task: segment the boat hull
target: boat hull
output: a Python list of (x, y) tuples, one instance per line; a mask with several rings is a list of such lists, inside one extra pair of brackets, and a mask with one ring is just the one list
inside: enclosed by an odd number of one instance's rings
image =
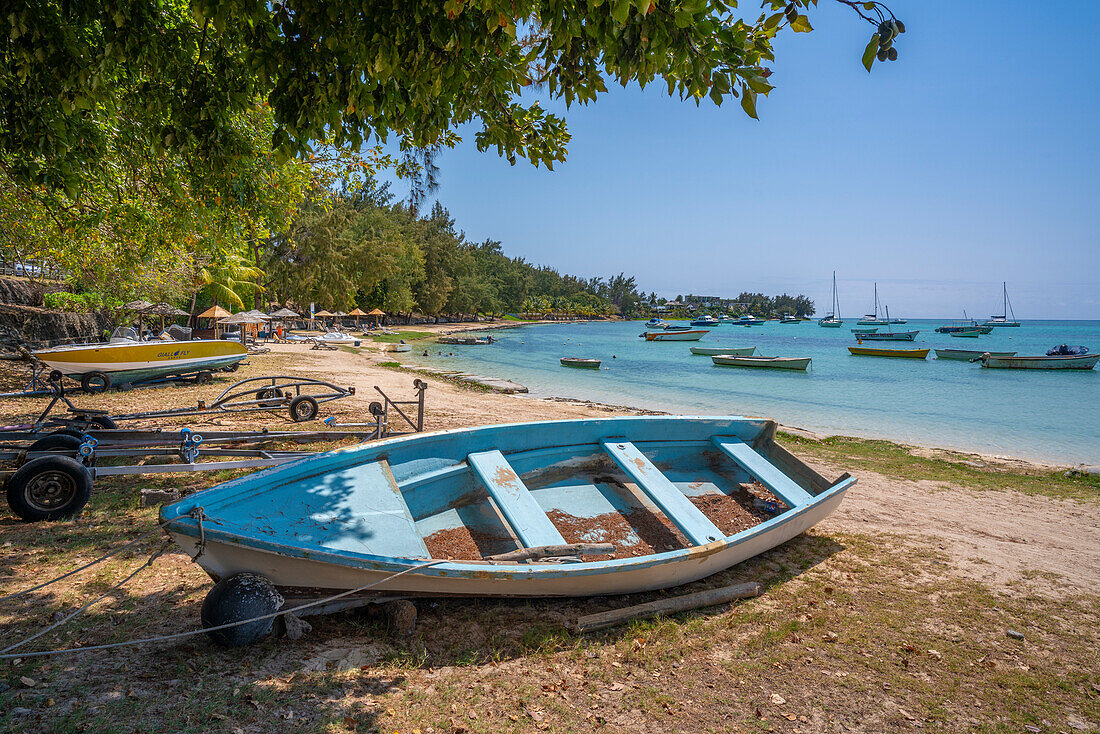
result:
[(981, 361), (982, 366), (989, 368), (1013, 369), (1052, 370), (1092, 370), (1100, 359), (1100, 354), (1059, 356), (1041, 356), (987, 357), (983, 354)]
[[(944, 349), (936, 349), (935, 352), (938, 359), (966, 361), (971, 361), (980, 359), (982, 355), (988, 353), (982, 350), (966, 350)], [(996, 352), (990, 354), (995, 357), (1005, 358), (1014, 356), (1016, 352)]]
[(746, 367), (778, 369), (804, 371), (808, 368), (812, 360), (808, 358), (755, 357), (749, 356), (742, 357), (723, 355), (714, 355), (711, 359), (715, 365), (723, 366)]
[(709, 332), (709, 330), (672, 330), (654, 333), (646, 333), (644, 338), (648, 341), (698, 341), (703, 336)]
[(689, 348), (693, 355), (697, 355), (712, 356), (716, 355), (747, 356), (752, 355), (755, 351), (756, 347), (745, 347), (741, 348), (727, 347), (700, 347), (694, 346)]
[(158, 341), (118, 344), (81, 345), (66, 347), (56, 347), (36, 352), (35, 356), (50, 368), (70, 377), (77, 378), (93, 372), (98, 372), (111, 376), (114, 381), (150, 379), (158, 377), (224, 368), (237, 364), (247, 357), (247, 350), (239, 342), (223, 340), (193, 340), (189, 341)]
[(601, 364), (601, 360), (593, 359), (569, 358), (561, 358), (560, 363), (562, 366), (582, 369), (592, 369), (596, 370), (600, 369)]
[(919, 349), (887, 349), (879, 348), (849, 347), (850, 354), (861, 356), (868, 356), (918, 359), (922, 360), (926, 359), (930, 349), (925, 348)]
[(844, 321), (819, 321), (818, 324), (820, 327), (827, 328), (839, 328), (843, 325)]
[(913, 341), (920, 331), (912, 331), (908, 332), (877, 332), (862, 334), (857, 334), (856, 339), (870, 341)]
[[(768, 419), (735, 417), (711, 418), (649, 416), (491, 426), (396, 438), (325, 453), (225, 483), (161, 508), (167, 532), (216, 580), (245, 571), (262, 574), (287, 595), (321, 594), (355, 589), (380, 581), (368, 594), (551, 597), (630, 593), (676, 586), (719, 572), (795, 537), (834, 512), (855, 479), (845, 474), (831, 483), (774, 442), (776, 424)], [(392, 541), (386, 529), (396, 522), (387, 506), (395, 489), (411, 526), (419, 533), (439, 529), (439, 518), (459, 517), (500, 523), (509, 506), (472, 498), (465, 486), (477, 488), (478, 452), (497, 452), (509, 462), (490, 474), (533, 497), (543, 512), (566, 511), (578, 519), (599, 517), (610, 497), (621, 502), (641, 492), (641, 484), (624, 484), (606, 477), (605, 465), (626, 442), (645, 453), (618, 465), (622, 470), (648, 456), (665, 476), (674, 495), (713, 492), (713, 483), (721, 474), (736, 483), (753, 482), (731, 462), (721, 466), (723, 446), (737, 445), (766, 463), (765, 478), (774, 485), (777, 472), (794, 490), (782, 500), (783, 507), (746, 530), (643, 555), (626, 552), (614, 558), (570, 563), (437, 560), (428, 568), (430, 552), (380, 553)], [(376, 477), (387, 477), (391, 490), (366, 491), (367, 470), (374, 468)], [(459, 489), (458, 502), (437, 496), (441, 485)], [(347, 499), (357, 495), (358, 516), (347, 513)], [(688, 468), (681, 460), (688, 450), (699, 462)], [(194, 517), (204, 508), (202, 526)]]

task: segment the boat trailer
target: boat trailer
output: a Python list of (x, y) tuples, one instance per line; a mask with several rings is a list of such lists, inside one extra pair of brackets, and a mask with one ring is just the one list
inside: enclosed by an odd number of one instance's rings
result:
[[(355, 393), (353, 387), (345, 390), (320, 381), (297, 378), (265, 377), (241, 381), (221, 395), (222, 403), (183, 409), (116, 416), (76, 408), (58, 386), (53, 399), (34, 424), (0, 427), (0, 484), (4, 488), (10, 508), (25, 521), (66, 519), (77, 515), (90, 498), (95, 479), (108, 476), (250, 469), (274, 466), (316, 454), (312, 451), (269, 448), (273, 444), (374, 440), (423, 430), (424, 400), (427, 383), (415, 379), (416, 400), (394, 401), (376, 386), (386, 403), (371, 402), (372, 423), (346, 424), (363, 430), (283, 431), (196, 431), (192, 429), (115, 429), (115, 420), (279, 409), (304, 396), (324, 402)], [(291, 387), (307, 385), (325, 385), (332, 393), (308, 396), (286, 392)], [(387, 415), (391, 406), (409, 423), (410, 431), (391, 431)], [(48, 418), (52, 408), (60, 402), (68, 406), (72, 418)], [(417, 422), (413, 422), (397, 405), (418, 404)], [(260, 407), (248, 407), (252, 404), (269, 403)]]
[[(287, 376), (266, 376), (249, 378), (232, 384), (210, 403), (200, 400), (193, 406), (172, 409), (111, 415), (108, 411), (76, 407), (66, 394), (59, 373), (53, 372), (47, 385), (51, 400), (33, 423), (14, 426), (0, 427), (0, 440), (12, 432), (39, 433), (49, 428), (62, 427), (83, 430), (95, 428), (114, 429), (122, 421), (264, 411), (275, 412), (286, 409), (291, 420), (298, 423), (313, 420), (319, 412), (319, 405), (355, 394), (355, 386), (343, 387), (318, 379)], [(68, 408), (68, 416), (51, 416), (52, 410), (62, 403)]]

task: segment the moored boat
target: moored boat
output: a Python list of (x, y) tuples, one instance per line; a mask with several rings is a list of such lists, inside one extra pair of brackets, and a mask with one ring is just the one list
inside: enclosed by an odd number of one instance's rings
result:
[(689, 348), (693, 355), (702, 355), (709, 356), (718, 355), (747, 356), (751, 355), (755, 352), (756, 346), (740, 348), (730, 347), (701, 347), (693, 346)]
[(225, 483), (163, 507), (160, 516), (172, 538), (215, 580), (246, 572), (261, 575), (287, 598), (317, 598), (343, 591), (353, 595), (548, 597), (620, 594), (672, 587), (712, 575), (796, 537), (832, 513), (856, 480), (846, 473), (832, 482), (775, 443), (776, 422), (761, 418), (644, 416), (502, 425), (399, 437), (324, 453)]
[(967, 330), (961, 330), (948, 332), (949, 336), (953, 337), (970, 338), (977, 338), (984, 333), (987, 333), (979, 329), (971, 329)]
[(1014, 356), (1017, 352), (987, 352), (983, 350), (936, 349), (935, 348), (936, 357), (940, 359), (966, 361), (973, 361), (977, 360), (984, 354), (990, 354), (996, 357), (1009, 357)]
[(330, 331), (318, 337), (312, 339), (326, 344), (341, 345), (353, 345), (358, 346), (362, 341), (348, 333), (337, 331)]
[(851, 354), (859, 356), (893, 357), (900, 358), (926, 359), (930, 349), (926, 348), (900, 349), (879, 348), (867, 347), (848, 347)]
[(749, 367), (805, 371), (811, 363), (812, 359), (808, 358), (753, 356), (714, 355), (711, 360), (715, 365), (724, 366)]
[(796, 324), (801, 322), (801, 319), (799, 317), (789, 314), (785, 314), (780, 317), (779, 322), (782, 324)]
[(920, 331), (918, 330), (899, 332), (889, 331), (881, 332), (877, 331), (869, 333), (859, 333), (855, 334), (855, 338), (860, 341), (913, 341)]
[(701, 326), (718, 326), (719, 320), (709, 315), (704, 315), (704, 316), (693, 320), (689, 323), (692, 327)]
[(844, 323), (840, 315), (840, 310), (836, 282), (835, 271), (833, 271), (833, 279), (832, 310), (817, 322), (819, 326), (827, 328), (839, 328)]
[(116, 330), (109, 342), (103, 343), (58, 346), (37, 351), (34, 355), (52, 370), (59, 370), (63, 375), (79, 380), (86, 391), (95, 392), (106, 389), (111, 386), (170, 376), (179, 376), (234, 367), (247, 357), (247, 350), (240, 342), (228, 340), (182, 340), (160, 339), (140, 342), (135, 328), (123, 327)]
[(985, 353), (979, 358), (982, 366), (988, 368), (1014, 369), (1051, 370), (1092, 370), (1100, 359), (1100, 354), (1057, 355), (996, 357), (989, 353)]
[(852, 328), (851, 331), (854, 334), (867, 334), (876, 333), (878, 329), (877, 327), (863, 327), (859, 328)]
[(587, 369), (599, 369), (601, 365), (601, 360), (588, 358), (563, 357), (559, 359), (562, 366)]
[(1001, 315), (995, 315), (985, 322), (985, 325), (992, 327), (1020, 327), (1021, 324), (1015, 318), (1010, 301), (1007, 295), (1007, 283), (1003, 281), (1003, 307)]
[(645, 333), (644, 336), (647, 341), (698, 341), (701, 337), (709, 332), (709, 330), (681, 330), (677, 329), (660, 332), (651, 333)]

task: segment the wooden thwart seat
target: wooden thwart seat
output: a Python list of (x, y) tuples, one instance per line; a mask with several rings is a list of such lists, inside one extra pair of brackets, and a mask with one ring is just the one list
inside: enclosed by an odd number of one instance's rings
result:
[(711, 439), (716, 446), (791, 508), (812, 502), (813, 496), (797, 484), (780, 470), (770, 463), (750, 446), (739, 439), (731, 436), (718, 436)]
[(602, 441), (601, 445), (610, 456), (635, 482), (638, 486), (683, 533), (694, 545), (703, 545), (725, 537), (724, 533), (700, 510), (633, 444), (625, 441)]
[(466, 461), (486, 487), (493, 501), (523, 546), (527, 548), (566, 544), (565, 540), (500, 451), (494, 450), (469, 454)]

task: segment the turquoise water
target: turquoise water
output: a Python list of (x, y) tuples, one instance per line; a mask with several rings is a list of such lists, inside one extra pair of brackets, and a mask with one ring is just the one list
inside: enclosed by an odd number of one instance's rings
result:
[[(1100, 464), (1100, 368), (1088, 372), (992, 370), (965, 362), (931, 359), (927, 361), (851, 356), (845, 347), (857, 344), (851, 332), (857, 319), (850, 319), (839, 329), (820, 328), (815, 322), (785, 325), (774, 322), (749, 328), (722, 325), (714, 328), (699, 342), (648, 342), (638, 337), (644, 322), (603, 322), (539, 325), (494, 331), (499, 343), (489, 346), (447, 346), (437, 345), (427, 357), (411, 353), (409, 362), (514, 380), (527, 386), (533, 395), (577, 398), (689, 414), (741, 414), (770, 416), (782, 423), (824, 432), (882, 438), (916, 444), (1063, 462)], [(916, 342), (867, 342), (866, 346), (974, 349), (1039, 354), (1060, 343), (1083, 344), (1093, 352), (1100, 350), (1100, 321), (1029, 321), (1019, 328), (1000, 328), (975, 340), (933, 333), (944, 321), (915, 319), (896, 329), (920, 329)], [(709, 357), (690, 355), (691, 346), (757, 346), (757, 354), (814, 358), (810, 372), (714, 367)], [(560, 356), (602, 358), (604, 368), (597, 372), (560, 367)]]

